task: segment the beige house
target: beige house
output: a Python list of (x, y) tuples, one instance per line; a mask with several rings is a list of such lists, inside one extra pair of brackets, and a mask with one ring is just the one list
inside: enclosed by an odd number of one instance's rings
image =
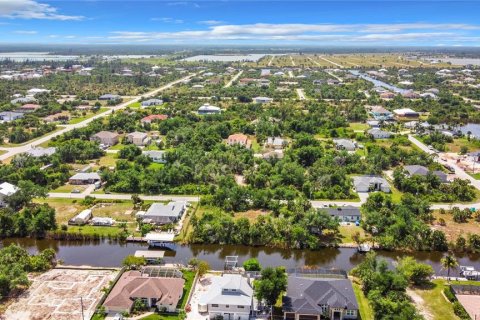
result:
[(251, 144), (251, 142), (246, 135), (239, 133), (235, 134), (233, 134), (228, 137), (227, 139), (227, 143), (231, 146), (235, 145), (239, 145), (243, 146), (247, 148), (250, 148)]
[(183, 289), (185, 281), (181, 276), (181, 272), (178, 272), (178, 277), (157, 277), (137, 271), (128, 271), (122, 274), (122, 275), (105, 300), (103, 305), (108, 313), (113, 313), (130, 312), (134, 304), (135, 300), (139, 299), (143, 301), (148, 308), (155, 308), (169, 312), (175, 312), (178, 304), (183, 294)]
[(119, 134), (115, 133), (116, 132), (105, 131), (101, 131), (91, 136), (90, 139), (91, 141), (95, 141), (101, 144), (108, 146), (112, 146), (118, 143), (119, 139)]
[(130, 143), (132, 143), (138, 146), (144, 146), (149, 144), (150, 143), (150, 139), (146, 133), (140, 132), (132, 132), (127, 135), (127, 141)]

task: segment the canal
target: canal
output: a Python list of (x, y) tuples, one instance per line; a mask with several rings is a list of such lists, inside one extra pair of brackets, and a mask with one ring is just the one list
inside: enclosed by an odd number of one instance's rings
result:
[[(315, 251), (309, 250), (293, 250), (263, 247), (234, 246), (230, 245), (178, 245), (175, 251), (166, 251), (165, 262), (170, 262), (186, 264), (193, 256), (208, 262), (213, 269), (223, 269), (223, 264), (226, 256), (234, 255), (239, 257), (240, 263), (252, 257), (257, 258), (263, 266), (285, 266), (289, 268), (308, 266), (343, 269), (348, 271), (362, 261), (364, 255), (358, 253), (352, 248), (326, 248)], [(1, 242), (3, 246), (15, 243), (27, 249), (31, 254), (47, 248), (53, 248), (57, 253), (57, 258), (62, 260), (67, 265), (85, 265), (109, 267), (119, 267), (125, 255), (134, 254), (136, 250), (144, 250), (148, 248), (146, 244), (138, 243), (119, 243), (106, 240), (94, 242), (60, 241), (54, 240), (22, 238), (23, 239), (6, 239)], [(445, 274), (441, 267), (440, 261), (443, 256), (441, 252), (418, 252), (408, 253), (384, 251), (377, 251), (378, 256), (386, 259), (391, 262), (401, 257), (408, 255), (413, 256), (417, 261), (431, 264), (438, 275)], [(480, 269), (480, 254), (466, 254), (457, 256), (460, 265), (467, 265), (474, 266), (477, 270)]]
[(379, 80), (366, 75), (356, 70), (350, 70), (350, 73), (361, 78), (374, 84), (375, 87), (382, 87), (394, 92), (399, 93), (401, 94), (409, 91), (409, 90), (401, 88), (398, 87)]

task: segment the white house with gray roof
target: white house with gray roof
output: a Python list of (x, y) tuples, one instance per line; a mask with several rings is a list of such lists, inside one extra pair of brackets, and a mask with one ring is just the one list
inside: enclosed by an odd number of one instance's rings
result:
[(158, 163), (167, 163), (166, 157), (166, 153), (165, 151), (157, 150), (151, 150), (147, 151), (143, 151), (142, 153), (146, 156), (150, 158), (153, 162)]
[(35, 147), (25, 152), (27, 154), (33, 157), (38, 158), (45, 156), (49, 156), (52, 155), (56, 152), (56, 148), (54, 147), (49, 147), (45, 148), (41, 147)]
[(333, 139), (333, 143), (334, 143), (337, 150), (355, 151), (357, 147), (357, 143), (355, 141), (348, 139)]
[(280, 137), (268, 137), (265, 143), (265, 146), (268, 147), (276, 149), (283, 149), (287, 143), (288, 142), (284, 139)]
[(375, 139), (386, 139), (390, 138), (392, 134), (390, 132), (384, 131), (380, 129), (376, 128), (373, 128), (367, 131), (367, 133), (373, 137)]
[(353, 319), (358, 319), (359, 306), (350, 280), (342, 278), (323, 278), (303, 277), (295, 275), (289, 275), (288, 280), (287, 294), (283, 297), (283, 305), (284, 319), (289, 320), (297, 320), (301, 319), (310, 320), (318, 320), (327, 318), (336, 320)]
[(337, 219), (341, 222), (351, 222), (353, 223), (361, 220), (361, 213), (359, 208), (358, 207), (348, 206), (342, 206), (338, 207), (323, 209), (324, 210), (332, 217)]
[(223, 319), (238, 320), (249, 320), (253, 307), (253, 289), (247, 278), (239, 274), (223, 274), (223, 275), (210, 278), (212, 282), (207, 292), (206, 292), (199, 297), (198, 308), (199, 312), (207, 312), (211, 320), (218, 316), (222, 316)]
[(76, 174), (69, 178), (69, 183), (73, 185), (78, 185), (93, 184), (101, 181), (101, 178), (98, 173), (94, 172), (79, 172), (81, 173), (76, 173)]
[(162, 225), (176, 222), (180, 220), (187, 207), (187, 203), (184, 201), (172, 201), (167, 204), (159, 203), (153, 203), (147, 211), (146, 213), (141, 216), (144, 223), (153, 223), (158, 225)]
[(353, 181), (356, 192), (369, 192), (380, 191), (388, 193), (390, 192), (390, 188), (389, 184), (386, 179), (380, 176), (374, 175), (365, 175), (363, 176), (354, 176)]
[(6, 204), (4, 199), (16, 193), (19, 189), (18, 187), (14, 185), (7, 182), (4, 182), (0, 184), (0, 207), (4, 207)]

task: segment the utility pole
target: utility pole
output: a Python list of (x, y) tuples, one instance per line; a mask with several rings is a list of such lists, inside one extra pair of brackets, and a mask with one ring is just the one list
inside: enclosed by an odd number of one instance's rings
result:
[(83, 301), (83, 297), (80, 297), (81, 301), (81, 310), (82, 320), (84, 320), (84, 310)]

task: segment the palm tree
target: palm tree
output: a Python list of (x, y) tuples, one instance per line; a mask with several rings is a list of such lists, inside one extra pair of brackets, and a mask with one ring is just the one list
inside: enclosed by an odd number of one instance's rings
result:
[(441, 264), (443, 269), (447, 269), (447, 280), (450, 281), (450, 271), (451, 269), (455, 269), (458, 265), (458, 261), (457, 260), (454, 256), (449, 253), (445, 256), (445, 257), (441, 259)]

